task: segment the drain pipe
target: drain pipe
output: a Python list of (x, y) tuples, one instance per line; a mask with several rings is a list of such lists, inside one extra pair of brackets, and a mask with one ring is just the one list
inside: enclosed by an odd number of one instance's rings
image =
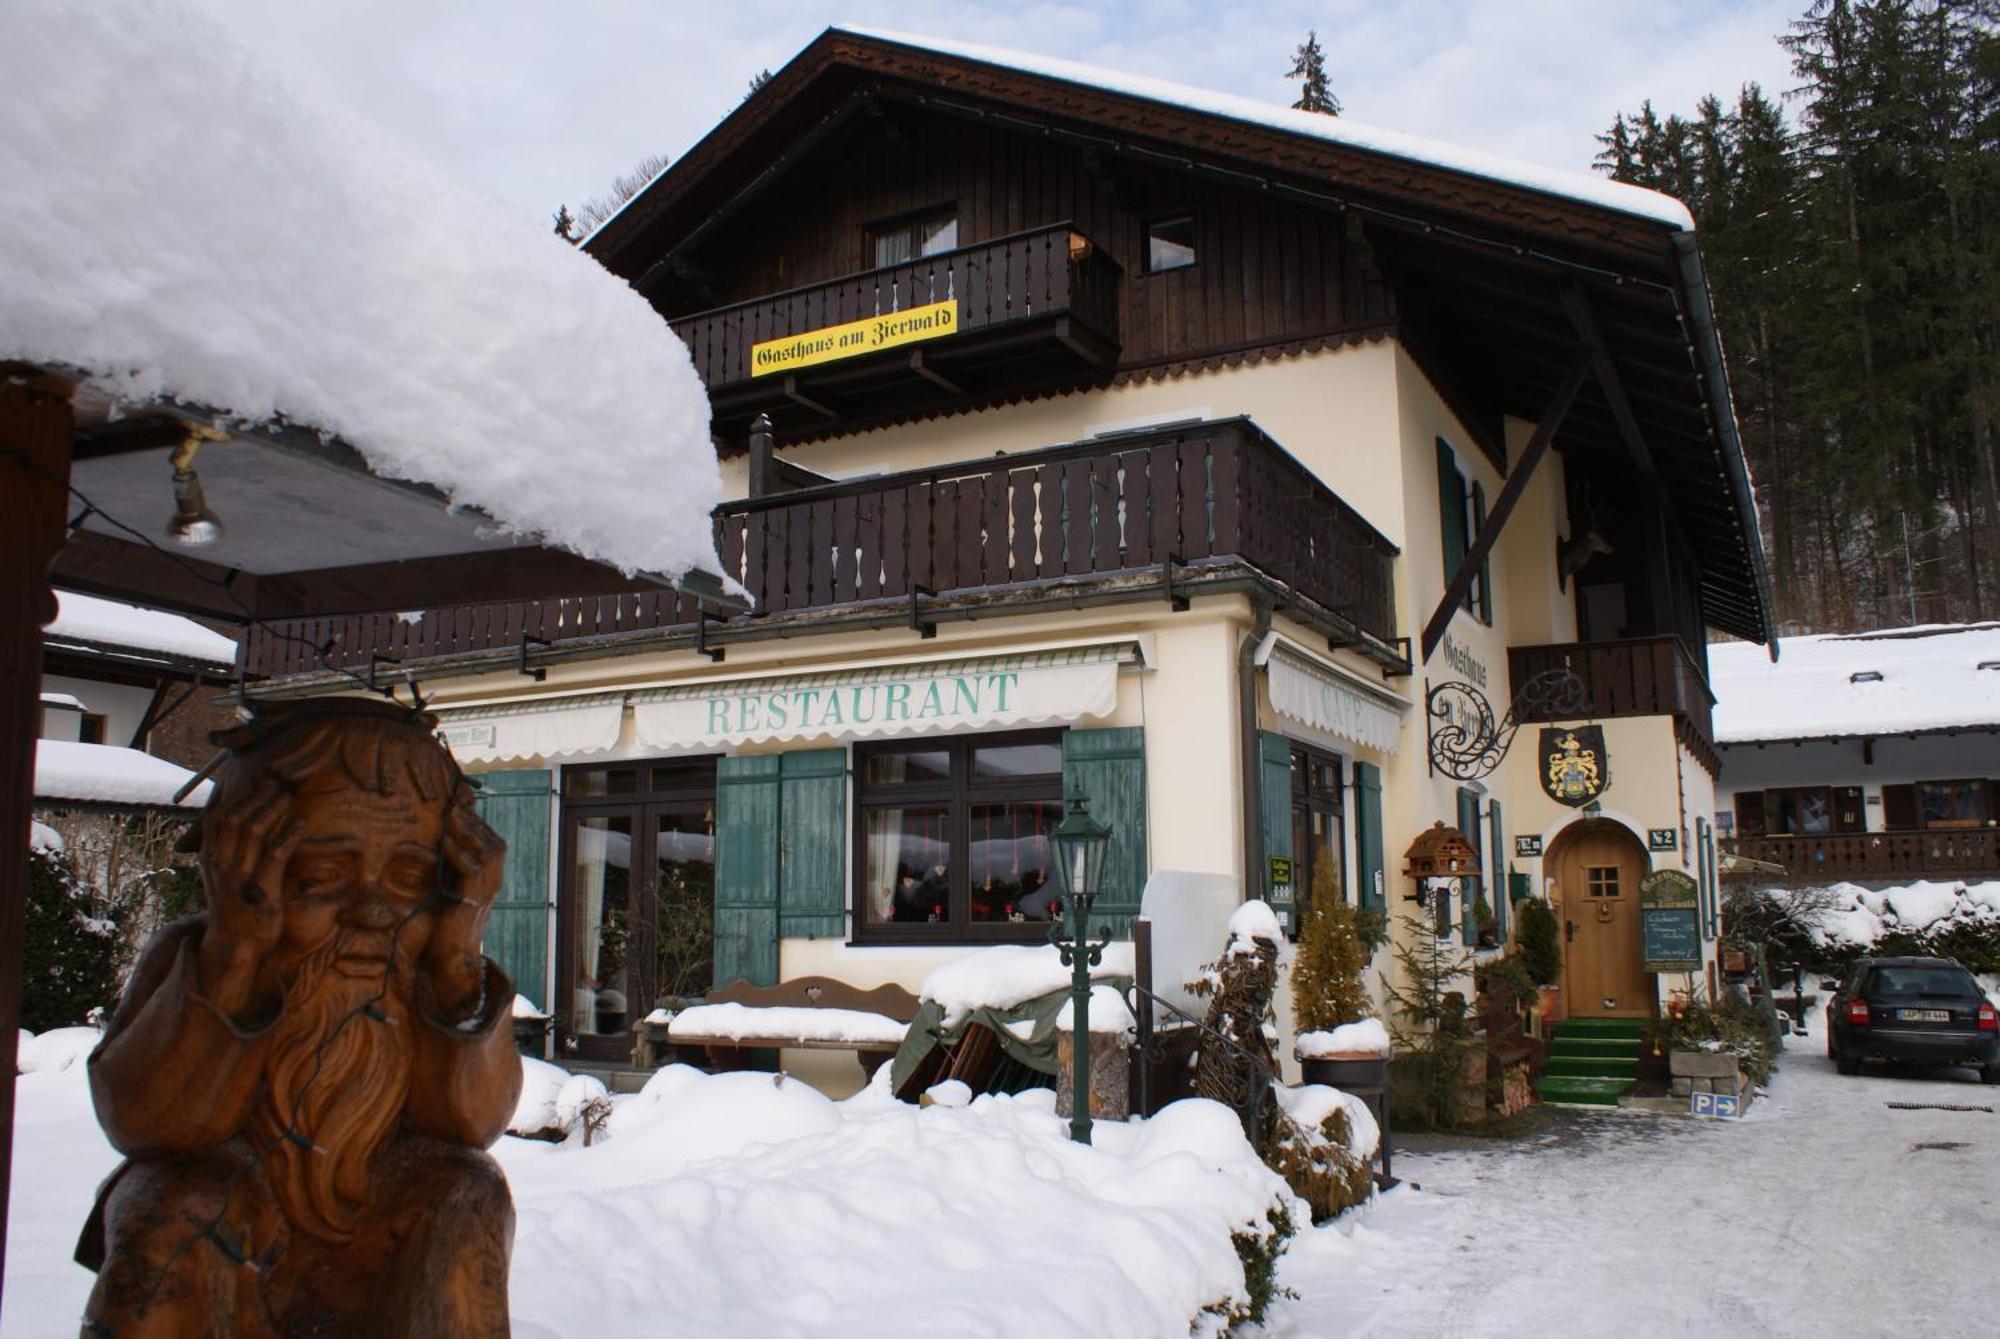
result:
[(1253, 625), (1240, 642), (1237, 660), (1239, 704), (1239, 752), (1243, 782), (1242, 807), (1244, 838), (1244, 899), (1260, 895), (1265, 857), (1259, 798), (1261, 763), (1258, 740), (1255, 656), (1259, 646), (1271, 630), (1273, 610), (1270, 601), (1252, 598)]

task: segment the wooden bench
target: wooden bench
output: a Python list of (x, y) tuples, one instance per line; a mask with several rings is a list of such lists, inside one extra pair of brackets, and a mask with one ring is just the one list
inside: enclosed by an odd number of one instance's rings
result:
[(812, 975), (764, 988), (740, 981), (706, 996), (706, 1004), (685, 1010), (664, 1022), (639, 1023), (638, 1049), (644, 1064), (666, 1045), (700, 1049), (711, 1069), (718, 1072), (747, 1068), (753, 1051), (767, 1049), (852, 1050), (869, 1078), (892, 1057), (920, 1005), (915, 995), (893, 984), (866, 990), (826, 977)]

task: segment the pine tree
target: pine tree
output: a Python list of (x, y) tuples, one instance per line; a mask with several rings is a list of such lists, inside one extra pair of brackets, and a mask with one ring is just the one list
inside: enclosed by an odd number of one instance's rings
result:
[(1342, 106), (1331, 88), (1323, 51), (1317, 40), (1316, 30), (1309, 30), (1308, 39), (1296, 49), (1293, 65), (1286, 78), (1303, 80), (1300, 96), (1291, 106), (1295, 109), (1338, 117)]
[(1371, 956), (1357, 928), (1357, 912), (1343, 897), (1333, 861), (1323, 861), (1316, 870), (1307, 913), (1300, 930), (1291, 975), (1294, 1021), (1297, 1032), (1327, 1030), (1366, 1018), (1373, 1012), (1362, 980)]
[(566, 204), (561, 204), (553, 217), (553, 229), (556, 235), (566, 241), (574, 243), (578, 240), (575, 221)]

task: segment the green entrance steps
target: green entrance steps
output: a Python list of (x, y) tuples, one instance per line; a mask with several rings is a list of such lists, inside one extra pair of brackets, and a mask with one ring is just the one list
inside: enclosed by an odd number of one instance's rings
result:
[(1616, 1106), (1618, 1098), (1632, 1086), (1637, 1074), (1643, 1023), (1639, 1020), (1616, 1019), (1575, 1019), (1558, 1024), (1550, 1042), (1546, 1073), (1534, 1086), (1543, 1102), (1579, 1105)]

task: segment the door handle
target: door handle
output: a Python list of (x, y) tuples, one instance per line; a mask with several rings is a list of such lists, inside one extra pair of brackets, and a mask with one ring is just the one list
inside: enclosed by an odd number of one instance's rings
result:
[(1564, 923), (1565, 929), (1565, 944), (1573, 942), (1576, 926), (1575, 921), (1566, 919)]

